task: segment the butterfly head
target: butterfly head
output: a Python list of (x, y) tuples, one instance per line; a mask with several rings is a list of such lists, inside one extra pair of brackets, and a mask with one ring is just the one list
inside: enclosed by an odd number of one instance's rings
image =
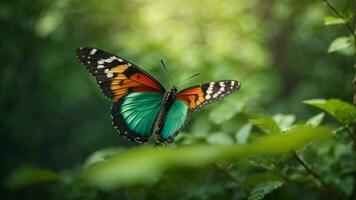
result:
[(177, 87), (176, 86), (172, 86), (170, 89), (170, 91), (172, 94), (176, 94), (177, 92)]
[(176, 97), (177, 92), (177, 88), (176, 86), (172, 86), (165, 94), (165, 98), (164, 96), (165, 102), (168, 102), (168, 107), (172, 104)]

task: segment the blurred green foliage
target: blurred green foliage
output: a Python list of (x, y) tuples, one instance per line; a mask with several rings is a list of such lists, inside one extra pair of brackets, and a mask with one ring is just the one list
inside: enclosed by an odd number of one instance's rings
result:
[[(323, 1), (263, 0), (201, 0), (191, 1), (167, 0), (151, 1), (143, 0), (121, 1), (116, 0), (98, 1), (61, 0), (53, 1), (6, 1), (0, 1), (0, 58), (3, 63), (0, 78), (1, 137), (0, 144), (2, 188), (0, 192), (3, 199), (245, 199), (323, 199), (327, 198), (344, 199), (356, 198), (355, 135), (353, 126), (356, 118), (356, 109), (351, 103), (353, 68), (355, 61), (355, 39), (346, 26), (355, 27), (355, 0), (330, 1), (338, 12), (338, 15)], [(122, 139), (112, 126), (109, 112), (111, 103), (101, 93), (92, 77), (78, 61), (74, 52), (79, 46), (92, 46), (113, 52), (133, 62), (159, 79), (166, 87), (196, 72), (202, 75), (180, 86), (180, 89), (203, 82), (222, 79), (236, 79), (241, 81), (242, 87), (239, 92), (194, 114), (188, 124), (176, 139), (175, 143), (167, 147), (154, 148), (152, 143), (139, 147)], [(175, 80), (170, 80), (160, 64), (160, 59), (164, 59)], [(332, 130), (334, 137), (320, 141), (328, 130)], [(109, 185), (115, 190), (107, 190), (100, 185)]]
[(83, 178), (92, 184), (100, 188), (114, 188), (123, 184), (128, 184), (155, 181), (160, 178), (163, 170), (181, 167), (198, 167), (206, 165), (210, 163), (222, 161), (227, 162), (231, 162), (246, 157), (250, 157), (255, 155), (274, 154), (288, 153), (318, 139), (324, 139), (331, 136), (331, 132), (327, 129), (323, 128), (316, 128), (308, 127), (297, 127), (281, 137), (280, 132), (273, 135), (267, 136), (251, 144), (243, 146), (241, 145), (205, 145), (189, 146), (182, 148), (159, 148), (149, 147), (137, 148), (120, 153), (107, 161), (108, 162), (98, 163), (84, 171)]

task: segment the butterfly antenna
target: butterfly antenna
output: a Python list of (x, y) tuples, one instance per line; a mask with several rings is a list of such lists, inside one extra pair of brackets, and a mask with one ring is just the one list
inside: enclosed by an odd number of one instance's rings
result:
[(200, 75), (200, 73), (196, 73), (192, 75), (187, 78), (184, 79), (177, 84), (178, 85), (183, 83), (190, 79), (195, 77), (199, 75)]
[(173, 85), (173, 77), (172, 76), (167, 69), (165, 64), (162, 58), (161, 61), (161, 62), (165, 70), (170, 78), (171, 85)]

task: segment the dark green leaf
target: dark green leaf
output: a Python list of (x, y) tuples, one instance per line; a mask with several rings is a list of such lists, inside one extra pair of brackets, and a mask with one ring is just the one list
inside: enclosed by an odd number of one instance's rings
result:
[(16, 189), (30, 186), (42, 183), (52, 182), (58, 180), (58, 174), (50, 170), (46, 169), (31, 168), (27, 167), (23, 167), (15, 170), (12, 173), (8, 178), (6, 183), (8, 187), (12, 189)]
[(279, 175), (272, 172), (266, 172), (264, 173), (258, 173), (248, 177), (247, 179), (242, 182), (243, 185), (247, 187), (254, 187), (259, 184), (270, 181), (283, 181), (283, 177), (282, 177)]
[(356, 108), (352, 105), (346, 102), (344, 102), (338, 99), (331, 99), (327, 100), (323, 99), (312, 99), (314, 100), (310, 100), (304, 101), (304, 103), (321, 109), (327, 112), (339, 121), (344, 124), (347, 125), (356, 121)]
[(259, 184), (252, 190), (250, 195), (248, 198), (248, 200), (259, 200), (263, 199), (265, 195), (266, 195), (274, 190), (278, 189), (280, 187), (285, 183), (281, 181), (269, 181), (264, 183)]
[(273, 118), (262, 118), (260, 119), (251, 119), (249, 122), (263, 130), (264, 130), (268, 133), (273, 133), (280, 132), (280, 128), (279, 127)]

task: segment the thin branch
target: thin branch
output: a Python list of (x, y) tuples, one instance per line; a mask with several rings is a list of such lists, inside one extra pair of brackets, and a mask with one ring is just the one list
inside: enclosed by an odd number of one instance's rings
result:
[(355, 32), (353, 28), (352, 22), (340, 13), (335, 7), (329, 0), (324, 0), (324, 1), (327, 5), (338, 17), (342, 18), (345, 22), (345, 24), (347, 28), (353, 37), (354, 39), (354, 43), (356, 49), (356, 36)]
[(349, 128), (345, 127), (344, 129), (352, 140), (353, 140), (354, 146), (356, 143), (356, 136), (355, 138), (354, 134), (352, 134)]
[(324, 180), (323, 179), (320, 174), (319, 174), (315, 171), (309, 166), (300, 158), (296, 152), (297, 151), (293, 151), (292, 155), (303, 167), (308, 173), (318, 181), (319, 181), (322, 186), (322, 190), (327, 193), (330, 194), (331, 194), (337, 199), (343, 199), (343, 197), (326, 184)]
[(305, 163), (298, 155), (294, 150), (293, 155), (293, 157), (302, 165), (307, 172), (315, 178), (323, 185), (325, 185), (325, 183), (321, 176)]
[(240, 181), (235, 177), (231, 175), (229, 171), (225, 168), (221, 166), (218, 164), (212, 164), (213, 168), (215, 168), (219, 173), (225, 177), (230, 179), (234, 182), (238, 184), (247, 194), (250, 192), (250, 188), (247, 187), (242, 185)]
[(342, 197), (329, 190), (324, 188), (317, 185), (314, 185), (310, 184), (300, 181), (291, 179), (287, 176), (282, 174), (278, 174), (283, 178), (283, 180), (289, 183), (298, 185), (309, 189), (314, 190), (325, 195), (325, 196), (329, 197), (329, 195), (333, 196), (336, 199), (343, 199)]

